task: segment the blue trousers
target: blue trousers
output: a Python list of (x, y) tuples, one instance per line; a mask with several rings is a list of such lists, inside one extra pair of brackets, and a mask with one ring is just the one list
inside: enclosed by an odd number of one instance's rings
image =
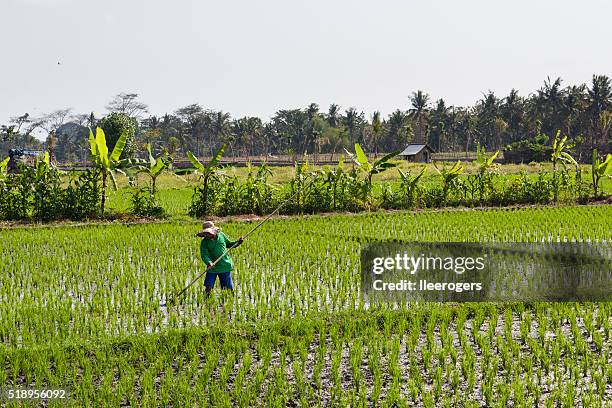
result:
[(228, 289), (233, 290), (233, 284), (231, 274), (231, 272), (217, 273), (207, 272), (205, 277), (204, 284), (207, 287), (214, 288), (215, 283), (218, 276), (220, 283), (222, 289)]

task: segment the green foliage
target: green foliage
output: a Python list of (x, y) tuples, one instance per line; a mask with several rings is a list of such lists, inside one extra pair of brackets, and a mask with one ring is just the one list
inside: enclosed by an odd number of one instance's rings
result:
[[(566, 180), (568, 176), (566, 165), (569, 164), (579, 168), (578, 164), (568, 151), (575, 145), (567, 143), (567, 136), (560, 137), (560, 131), (558, 131), (553, 142), (552, 148), (551, 159), (553, 166), (553, 177), (552, 181), (553, 185), (553, 193), (554, 201), (557, 201), (561, 182), (564, 180), (559, 178), (562, 176)], [(557, 165), (559, 162), (562, 166), (561, 175), (557, 172)]]
[(516, 152), (519, 156), (512, 162), (541, 162), (549, 159), (551, 150), (549, 143), (549, 137), (544, 134), (538, 134), (531, 139), (525, 139), (511, 143), (505, 147), (504, 159), (507, 160), (512, 157), (512, 152)]
[(10, 174), (0, 181), (0, 219), (9, 220), (24, 220), (47, 221), (66, 219), (78, 220), (97, 216), (100, 192), (97, 186), (98, 176), (94, 170), (89, 170), (82, 173), (75, 179), (71, 179), (67, 184), (62, 181), (62, 173), (49, 163), (48, 152), (36, 160), (35, 167), (18, 164), (19, 171), (15, 174)]
[(137, 121), (124, 113), (114, 112), (109, 114), (98, 122), (96, 126), (103, 130), (106, 136), (108, 149), (113, 151), (118, 144), (123, 145), (116, 151), (119, 152), (119, 156), (113, 158), (114, 162), (132, 157), (134, 150), (134, 138), (137, 128)]
[(131, 207), (130, 212), (135, 215), (145, 217), (152, 217), (159, 218), (165, 216), (165, 210), (157, 202), (154, 195), (149, 188), (136, 188), (131, 191)]
[(560, 139), (560, 130), (556, 135), (552, 146), (551, 161), (554, 169), (559, 161), (562, 165), (571, 164), (575, 166), (578, 165), (574, 158), (570, 155), (569, 150), (575, 145), (567, 143), (567, 134)]
[(599, 197), (599, 190), (600, 180), (604, 177), (610, 177), (609, 174), (612, 168), (612, 155), (607, 153), (605, 160), (600, 159), (596, 148), (593, 152), (591, 169), (592, 177), (592, 185), (595, 197)]
[(494, 160), (496, 159), (500, 152), (499, 150), (495, 151), (491, 156), (487, 157), (486, 154), (485, 148), (480, 146), (480, 144), (477, 144), (477, 157), (476, 161), (478, 165), (478, 172), (482, 174), (489, 170), (489, 169), (493, 164)]
[(4, 160), (0, 161), (0, 179), (2, 179), (6, 175), (8, 163), (9, 163), (10, 157), (6, 157)]
[(400, 191), (403, 193), (403, 196), (401, 208), (412, 208), (418, 203), (416, 202), (419, 192), (419, 182), (425, 173), (427, 167), (426, 165), (421, 168), (421, 170), (416, 176), (412, 176), (409, 172), (404, 172), (400, 169), (398, 169), (401, 179)]
[[(137, 174), (146, 174), (151, 179), (150, 192), (151, 197), (156, 195), (156, 180), (163, 172), (169, 169), (172, 164), (172, 157), (167, 154), (156, 158), (152, 155), (151, 146), (147, 143), (146, 148), (148, 155), (148, 160), (143, 163), (136, 164), (130, 168), (130, 173)], [(147, 163), (147, 166), (143, 165)]]
[(499, 154), (501, 152), (498, 150), (488, 157), (486, 155), (485, 149), (478, 144), (477, 147), (477, 157), (476, 162), (478, 165), (478, 173), (467, 177), (467, 183), (470, 189), (470, 195), (472, 199), (486, 200), (493, 191), (494, 190), (493, 173), (491, 170), (495, 159)]
[(442, 199), (445, 204), (449, 194), (453, 192), (459, 185), (458, 180), (460, 175), (464, 172), (464, 167), (459, 159), (450, 169), (445, 166), (439, 169), (435, 161), (433, 164), (435, 169), (442, 178), (443, 184), (442, 188), (443, 194)]
[[(41, 228), (3, 229), (0, 250), (11, 284), (0, 291), (0, 387), (5, 388), (39, 384), (53, 388), (70, 387), (71, 404), (78, 406), (196, 406), (367, 406), (375, 397), (382, 405), (403, 406), (504, 406), (605, 406), (609, 399), (610, 302), (535, 303), (399, 303), (391, 305), (365, 304), (361, 296), (360, 252), (367, 243), (395, 240), (494, 242), (610, 242), (610, 230), (603, 227), (612, 217), (610, 205), (485, 211), (403, 212), (274, 219), (234, 252), (236, 293), (228, 298), (216, 293), (207, 298), (202, 288), (188, 293), (185, 301), (170, 310), (159, 306), (159, 300), (182, 287), (186, 279), (202, 269), (197, 258), (197, 241), (185, 240), (200, 228), (200, 222)], [(253, 222), (225, 222), (222, 229), (231, 237), (240, 236), (253, 227)]]
[(132, 162), (128, 159), (120, 159), (127, 142), (129, 135), (128, 131), (124, 131), (116, 142), (110, 156), (105, 134), (102, 128), (97, 127), (95, 136), (90, 128), (89, 136), (90, 156), (92, 161), (96, 167), (100, 171), (102, 182), (101, 213), (104, 214), (106, 197), (107, 177), (110, 176), (113, 189), (117, 190), (115, 171), (125, 175), (124, 169)]
[(360, 169), (366, 174), (369, 184), (371, 184), (372, 175), (381, 173), (389, 169), (397, 166), (397, 164), (390, 161), (400, 153), (398, 152), (393, 152), (386, 155), (372, 163), (369, 162), (360, 144), (356, 143), (355, 146), (355, 154), (351, 154), (347, 152)]
[(200, 217), (205, 216), (210, 214), (215, 204), (221, 184), (217, 171), (226, 146), (224, 143), (213, 156), (209, 163), (205, 165), (200, 162), (191, 152), (186, 152), (194, 168), (182, 170), (180, 173), (186, 173), (193, 172), (199, 175), (200, 184), (194, 188), (194, 192), (191, 205), (188, 213), (193, 216)]

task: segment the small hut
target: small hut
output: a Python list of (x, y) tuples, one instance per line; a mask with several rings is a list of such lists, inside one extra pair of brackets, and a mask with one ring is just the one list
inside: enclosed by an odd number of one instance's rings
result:
[(422, 162), (427, 163), (431, 161), (431, 155), (434, 151), (429, 145), (425, 144), (410, 144), (398, 155), (404, 159), (411, 162)]

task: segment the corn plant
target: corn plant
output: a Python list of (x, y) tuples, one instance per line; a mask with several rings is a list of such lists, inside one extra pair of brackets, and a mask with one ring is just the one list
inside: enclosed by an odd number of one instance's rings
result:
[(344, 171), (344, 155), (341, 155), (337, 165), (333, 170), (328, 170), (326, 174), (325, 184), (328, 186), (329, 191), (331, 195), (331, 209), (336, 210), (340, 201), (343, 201), (345, 192), (346, 180), (346, 174)]
[(593, 149), (591, 171), (592, 179), (592, 185), (595, 198), (598, 197), (600, 193), (599, 188), (600, 182), (603, 177), (610, 177), (609, 173), (612, 168), (612, 155), (608, 154), (604, 160), (601, 159), (598, 154), (597, 149)]
[(310, 167), (307, 159), (306, 161), (300, 162), (295, 161), (294, 166), (294, 175), (290, 182), (289, 182), (291, 190), (290, 191), (290, 195), (295, 194), (295, 200), (297, 211), (297, 213), (302, 213), (307, 194), (308, 193), (305, 189), (306, 183), (309, 177), (311, 177)]

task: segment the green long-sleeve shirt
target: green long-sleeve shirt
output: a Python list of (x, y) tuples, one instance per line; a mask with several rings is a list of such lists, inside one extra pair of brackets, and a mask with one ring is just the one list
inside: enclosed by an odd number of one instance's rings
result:
[[(226, 248), (230, 248), (236, 245), (237, 241), (232, 241), (221, 231), (217, 234), (216, 239), (203, 238), (200, 245), (200, 252), (201, 258), (204, 262), (207, 265), (213, 262), (225, 252)], [(207, 271), (211, 273), (220, 273), (231, 272), (234, 268), (234, 264), (228, 252), (213, 268)]]

